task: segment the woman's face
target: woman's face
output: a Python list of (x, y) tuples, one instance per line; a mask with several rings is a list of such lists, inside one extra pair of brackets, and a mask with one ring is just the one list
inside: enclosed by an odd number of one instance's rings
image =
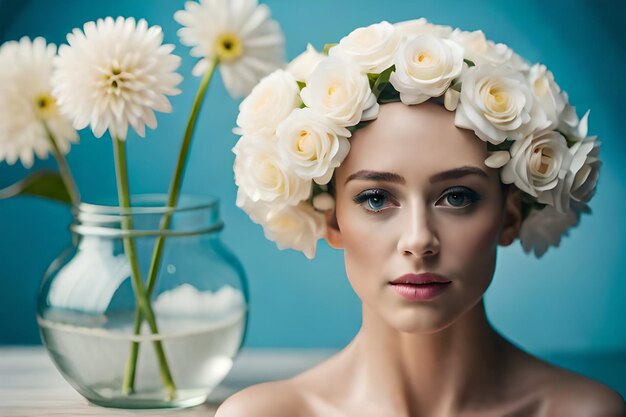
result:
[[(343, 163), (335, 172), (337, 230), (326, 236), (333, 247), (343, 248), (347, 275), (356, 293), (366, 305), (398, 330), (414, 333), (431, 333), (445, 328), (479, 302), (490, 283), (495, 267), (497, 246), (501, 238), (505, 213), (498, 171), (485, 166), (484, 161), (488, 155), (486, 144), (471, 132), (454, 126), (454, 114), (437, 104), (428, 102), (411, 107), (395, 101), (381, 106), (378, 118), (366, 127), (356, 130), (350, 140), (351, 149)], [(389, 283), (407, 273), (418, 274), (425, 272), (436, 273), (451, 281), (444, 292), (434, 299), (411, 301), (399, 295)]]

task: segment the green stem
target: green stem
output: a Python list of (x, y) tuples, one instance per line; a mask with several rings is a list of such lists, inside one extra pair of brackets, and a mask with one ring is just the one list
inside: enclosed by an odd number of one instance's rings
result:
[[(141, 278), (134, 241), (129, 237), (123, 238), (124, 250), (129, 259), (131, 270), (131, 278), (137, 301), (137, 307), (140, 308), (148, 323), (152, 334), (158, 334), (158, 329), (155, 317), (143, 282)], [(114, 151), (119, 201), (120, 206), (124, 209), (130, 209), (130, 197), (125, 148), (125, 141), (114, 137)], [(168, 393), (168, 398), (173, 400), (176, 396), (176, 389), (170, 372), (162, 345), (160, 339), (153, 342), (160, 368), (160, 375), (163, 382)], [(132, 218), (129, 212), (124, 210), (122, 226), (124, 230), (132, 230), (133, 226)]]
[[(219, 61), (215, 59), (212, 64), (212, 67), (207, 71), (202, 79), (194, 100), (189, 118), (187, 123), (174, 174), (170, 185), (167, 203), (167, 208), (174, 208), (177, 204), (185, 168), (188, 159), (191, 142), (196, 123), (206, 92)], [(157, 237), (149, 270), (147, 282), (147, 294), (149, 298), (154, 289), (156, 278), (159, 268), (164, 247), (165, 238), (162, 234)], [(126, 393), (134, 391), (134, 385), (139, 347), (139, 342), (132, 342), (131, 349), (126, 365), (122, 391)], [(135, 312), (134, 333), (139, 334), (144, 316), (140, 308), (137, 307)], [(173, 212), (169, 209), (161, 220), (160, 229), (161, 231), (169, 229)]]
[(68, 165), (66, 159), (59, 149), (53, 134), (45, 121), (41, 121), (45, 130), (50, 144), (51, 150), (57, 162), (62, 180), (63, 180), (73, 205), (77, 205), (80, 201), (80, 196), (75, 182)]

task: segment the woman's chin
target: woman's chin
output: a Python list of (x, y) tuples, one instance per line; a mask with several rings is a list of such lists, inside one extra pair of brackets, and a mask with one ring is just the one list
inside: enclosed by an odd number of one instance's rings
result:
[(404, 333), (424, 335), (433, 334), (441, 331), (453, 324), (456, 319), (440, 309), (436, 309), (429, 306), (428, 308), (412, 306), (408, 308), (403, 308), (396, 311), (389, 311), (384, 314), (383, 319), (394, 329), (399, 332)]

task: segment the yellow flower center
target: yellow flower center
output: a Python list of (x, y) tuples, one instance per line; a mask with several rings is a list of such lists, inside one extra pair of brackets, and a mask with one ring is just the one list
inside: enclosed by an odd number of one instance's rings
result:
[(427, 64), (431, 62), (432, 60), (432, 56), (427, 52), (419, 52), (416, 57), (416, 61), (420, 63), (423, 63)]
[(539, 148), (535, 148), (531, 157), (531, 162), (532, 166), (537, 173), (545, 176), (550, 173), (552, 165), (554, 161), (551, 149), (546, 147)]
[(56, 114), (57, 110), (56, 100), (48, 93), (45, 93), (40, 95), (35, 98), (35, 110), (38, 115), (41, 119), (46, 119)]
[(509, 102), (509, 97), (507, 92), (497, 87), (492, 87), (489, 91), (488, 99), (489, 103), (489, 107), (492, 111), (497, 112), (503, 112), (507, 110)]
[(114, 62), (110, 71), (104, 75), (105, 84), (108, 86), (107, 91), (108, 93), (112, 93), (118, 96), (121, 94), (121, 90), (127, 85), (131, 78), (131, 75), (127, 72), (121, 69), (118, 63)]
[(315, 160), (314, 150), (314, 146), (312, 142), (310, 132), (305, 130), (301, 130), (298, 136), (299, 138), (297, 142), (297, 149), (299, 153), (304, 154), (309, 154), (309, 160)]
[(215, 46), (216, 54), (219, 60), (223, 62), (230, 62), (237, 59), (243, 54), (243, 45), (240, 38), (234, 34), (229, 32), (226, 32), (219, 35), (216, 40)]
[(259, 164), (258, 175), (258, 180), (268, 188), (277, 190), (277, 192), (282, 193), (284, 190), (284, 185), (282, 179), (281, 172), (274, 162), (268, 158), (264, 158)]

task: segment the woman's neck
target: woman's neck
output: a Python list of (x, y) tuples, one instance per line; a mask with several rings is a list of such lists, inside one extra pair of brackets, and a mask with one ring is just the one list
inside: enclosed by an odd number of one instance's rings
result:
[(367, 307), (363, 306), (363, 323), (359, 332), (346, 350), (351, 350), (355, 392), (354, 399), (365, 398), (385, 409), (406, 410), (406, 414), (411, 416), (454, 415), (461, 411), (471, 409), (473, 403), (484, 405), (487, 400), (497, 400), (499, 391), (503, 386), (500, 378), (505, 374), (503, 340), (486, 319), (482, 298), (473, 308), (447, 328), (428, 334), (414, 334), (401, 332), (389, 326), (387, 322)]

